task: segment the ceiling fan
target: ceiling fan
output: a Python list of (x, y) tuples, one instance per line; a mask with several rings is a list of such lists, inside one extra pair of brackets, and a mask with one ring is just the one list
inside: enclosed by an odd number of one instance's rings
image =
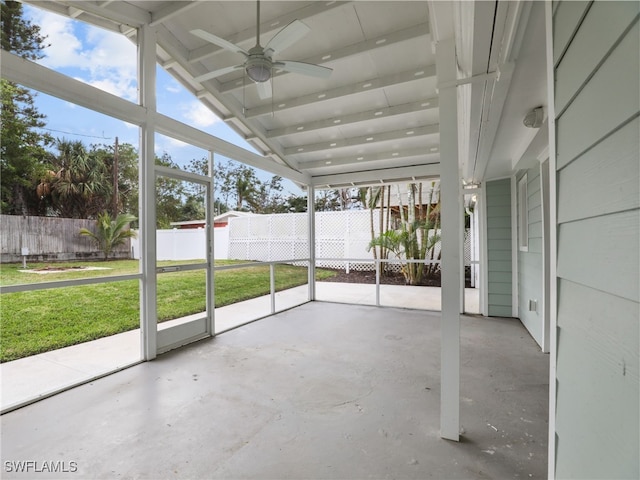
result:
[(327, 78), (332, 74), (332, 69), (324, 66), (302, 62), (287, 60), (274, 60), (273, 56), (294, 44), (309, 32), (310, 28), (299, 20), (294, 20), (278, 32), (263, 48), (260, 44), (260, 1), (257, 0), (257, 22), (256, 45), (248, 51), (222, 38), (200, 29), (191, 30), (192, 34), (232, 52), (241, 54), (245, 56), (245, 63), (223, 68), (198, 76), (194, 80), (200, 82), (215, 78), (237, 70), (244, 69), (249, 78), (257, 84), (259, 97), (263, 99), (270, 98), (272, 94), (270, 82), (274, 68), (290, 72), (321, 78)]

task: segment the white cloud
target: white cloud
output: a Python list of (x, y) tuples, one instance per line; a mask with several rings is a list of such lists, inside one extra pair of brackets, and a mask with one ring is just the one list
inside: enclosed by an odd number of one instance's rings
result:
[(176, 150), (181, 149), (186, 147), (190, 147), (190, 145), (186, 143), (171, 137), (163, 136), (157, 136), (155, 144), (155, 152), (157, 156), (162, 156), (162, 154), (166, 152), (170, 154), (172, 157), (176, 155)]
[(196, 127), (202, 128), (211, 126), (220, 121), (221, 120), (203, 104), (196, 100), (182, 105), (180, 109), (181, 109), (183, 116), (189, 123)]
[(42, 64), (55, 70), (63, 71), (82, 81), (120, 97), (133, 101), (137, 100), (137, 79), (136, 46), (123, 35), (90, 26), (43, 10), (29, 9), (33, 23), (40, 25), (42, 34), (47, 36), (46, 43), (52, 44), (42, 52), (47, 56), (41, 60)]

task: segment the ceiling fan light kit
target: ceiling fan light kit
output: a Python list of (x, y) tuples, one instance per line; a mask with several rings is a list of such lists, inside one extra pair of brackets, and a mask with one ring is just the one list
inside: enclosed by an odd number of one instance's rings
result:
[(262, 83), (268, 81), (271, 77), (272, 62), (269, 58), (264, 56), (251, 54), (251, 48), (249, 57), (245, 63), (245, 71), (251, 80), (257, 83)]

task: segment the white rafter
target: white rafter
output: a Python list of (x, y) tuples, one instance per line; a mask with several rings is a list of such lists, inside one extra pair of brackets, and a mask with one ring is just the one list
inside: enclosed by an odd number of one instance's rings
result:
[(271, 130), (267, 131), (267, 138), (275, 138), (283, 136), (287, 136), (328, 128), (375, 120), (387, 117), (425, 111), (438, 108), (438, 98), (428, 98), (410, 103), (388, 107), (373, 109), (348, 115), (334, 117)]
[(274, 105), (266, 105), (249, 109), (245, 113), (246, 118), (252, 118), (307, 105), (353, 95), (404, 83), (421, 80), (435, 76), (435, 65), (429, 65), (422, 68), (418, 68), (396, 74), (389, 75), (384, 77), (366, 79), (353, 84), (343, 86), (318, 93), (311, 94), (299, 97), (282, 100)]
[(289, 155), (306, 154), (321, 151), (328, 151), (341, 148), (364, 144), (372, 144), (380, 142), (390, 141), (431, 135), (435, 135), (439, 133), (439, 125), (431, 125), (419, 127), (412, 127), (399, 130), (376, 133), (324, 142), (315, 144), (301, 145), (285, 148), (284, 151), (285, 155)]

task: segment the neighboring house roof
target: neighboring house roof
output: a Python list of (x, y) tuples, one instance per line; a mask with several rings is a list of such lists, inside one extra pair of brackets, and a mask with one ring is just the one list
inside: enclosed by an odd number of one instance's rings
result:
[(204, 225), (206, 221), (206, 220), (202, 219), (204, 220), (194, 220), (184, 221), (174, 222), (170, 222), (170, 225), (176, 227), (187, 226), (200, 225)]
[(231, 210), (214, 217), (214, 223), (221, 223), (227, 221), (231, 218), (249, 216), (257, 215), (257, 214), (246, 212)]
[[(224, 213), (217, 216), (213, 218), (214, 225), (225, 224), (229, 222), (227, 221), (231, 218), (255, 215), (255, 214), (247, 212), (235, 211), (228, 211)], [(206, 222), (205, 218), (198, 220), (191, 220), (185, 221), (171, 222), (170, 225), (174, 227), (187, 228), (191, 227), (204, 226)]]

